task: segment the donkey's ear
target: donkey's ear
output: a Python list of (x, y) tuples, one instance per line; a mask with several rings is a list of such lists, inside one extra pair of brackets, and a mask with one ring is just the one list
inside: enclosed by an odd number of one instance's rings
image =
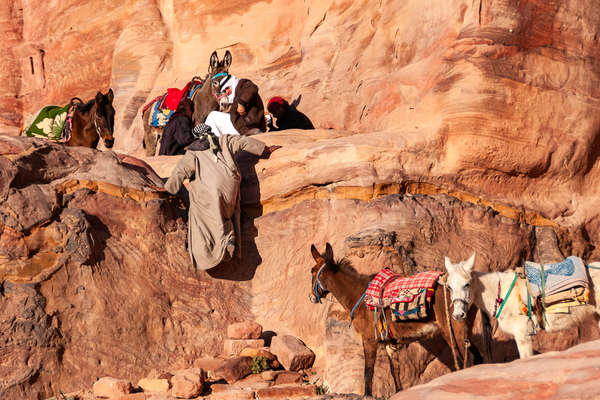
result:
[(476, 255), (476, 252), (474, 252), (470, 258), (464, 263), (463, 267), (466, 272), (469, 273), (471, 272), (474, 266), (475, 259)]
[(110, 88), (107, 94), (107, 98), (109, 103), (112, 103), (114, 98), (114, 94), (112, 88)]
[(444, 257), (445, 263), (445, 267), (446, 269), (449, 273), (454, 270), (453, 269), (454, 267), (450, 259), (446, 256)]
[(331, 245), (328, 241), (326, 244), (325, 254), (324, 252), (324, 258), (328, 261), (333, 261), (333, 250)]
[(223, 61), (225, 70), (228, 70), (232, 62), (232, 56), (229, 50), (227, 50), (224, 56), (224, 57)]
[(104, 95), (99, 91), (98, 91), (95, 98), (96, 103), (100, 103), (103, 99)]
[(210, 72), (214, 72), (218, 66), (218, 61), (219, 63), (217, 52), (215, 51), (214, 50), (210, 57), (209, 68)]
[(315, 261), (320, 262), (324, 261), (323, 260), (323, 258), (319, 252), (314, 245), (313, 243), (311, 246), (311, 253)]

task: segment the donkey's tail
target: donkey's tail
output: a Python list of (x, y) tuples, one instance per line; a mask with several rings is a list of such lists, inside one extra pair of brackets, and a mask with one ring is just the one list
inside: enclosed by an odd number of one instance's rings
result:
[(485, 360), (484, 362), (491, 363), (491, 356), (492, 334), (492, 328), (489, 316), (484, 312), (480, 310), (481, 317), (482, 323), (482, 341)]

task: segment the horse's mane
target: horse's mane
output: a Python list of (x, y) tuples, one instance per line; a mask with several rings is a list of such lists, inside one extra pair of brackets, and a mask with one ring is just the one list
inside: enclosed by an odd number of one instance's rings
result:
[(329, 268), (334, 272), (342, 272), (351, 276), (357, 279), (364, 280), (371, 280), (376, 275), (367, 275), (359, 273), (354, 267), (351, 262), (345, 256), (344, 258), (334, 261), (329, 264)]

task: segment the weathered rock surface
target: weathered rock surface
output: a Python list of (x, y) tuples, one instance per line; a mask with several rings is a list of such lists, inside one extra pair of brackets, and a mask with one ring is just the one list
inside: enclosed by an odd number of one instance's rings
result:
[(234, 383), (244, 378), (252, 373), (252, 357), (235, 357), (225, 362), (222, 367), (213, 372), (216, 378), (223, 379), (228, 383)]
[(573, 398), (590, 399), (600, 398), (600, 386), (596, 383), (600, 376), (600, 341), (585, 343), (562, 352), (551, 352), (523, 360), (502, 364), (481, 365), (440, 377), (426, 384), (415, 387), (397, 394), (390, 400), (453, 399), (503, 399), (512, 398), (549, 400)]
[(244, 321), (229, 325), (227, 329), (227, 335), (229, 339), (259, 339), (262, 333), (262, 326), (254, 321)]
[(294, 371), (311, 368), (314, 362), (315, 356), (314, 352), (307, 347), (304, 343), (297, 338), (290, 335), (274, 336), (271, 343), (271, 351), (276, 356), (279, 361), (287, 370)]
[(170, 388), (170, 383), (169, 379), (161, 379), (143, 378), (138, 382), (137, 386), (141, 388), (145, 392), (167, 392)]
[[(441, 269), (446, 255), (457, 261), (477, 251), (476, 269), (504, 269), (518, 265), (523, 258), (536, 260), (537, 231), (533, 222), (548, 221), (515, 209), (486, 207), (456, 191), (447, 195), (426, 186), (400, 183), (386, 186), (350, 186), (351, 180), (328, 184), (320, 178), (321, 170), (345, 170), (362, 144), (357, 143), (340, 154), (339, 140), (322, 140), (318, 131), (300, 137), (287, 134), (262, 135), (267, 142), (287, 145), (267, 160), (242, 161), (243, 243), (243, 263), (229, 262), (206, 274), (191, 270), (185, 246), (185, 210), (176, 199), (164, 198), (147, 187), (161, 181), (144, 163), (131, 157), (52, 145), (34, 139), (0, 138), (0, 163), (5, 166), (0, 183), (2, 225), (0, 270), (2, 282), (0, 335), (10, 356), (0, 360), (7, 381), (0, 389), (4, 396), (23, 397), (25, 392), (52, 394), (59, 388), (69, 392), (86, 386), (100, 371), (107, 376), (126, 370), (126, 379), (139, 380), (152, 368), (169, 369), (177, 362), (179, 368), (193, 365), (201, 357), (220, 354), (229, 324), (252, 315), (258, 323), (280, 334), (300, 337), (316, 353), (315, 368), (322, 371), (332, 391), (358, 392), (362, 390), (362, 351), (360, 340), (348, 325), (348, 315), (330, 302), (315, 306), (306, 299), (310, 288), (310, 243), (332, 242), (336, 256), (347, 255), (361, 273), (373, 273), (386, 264), (405, 274), (431, 268)], [(431, 380), (449, 369), (416, 343), (397, 353), (403, 388)], [(557, 234), (558, 253), (590, 254), (587, 247), (595, 242), (573, 227), (546, 227)], [(542, 335), (535, 341), (539, 351), (565, 348), (582, 340), (599, 337), (593, 326), (559, 335)], [(388, 394), (395, 392), (383, 350), (376, 366), (375, 393)], [(308, 167), (291, 195), (280, 189), (294, 179), (290, 158)], [(497, 331), (497, 338), (505, 346), (494, 361), (512, 360), (516, 355), (514, 344)], [(348, 177), (366, 170), (367, 162), (344, 171)], [(14, 315), (27, 315), (27, 320), (15, 320)], [(166, 163), (171, 166), (178, 160), (176, 156)], [(449, 360), (450, 351), (440, 349)], [(94, 331), (94, 342), (87, 340)]]
[(268, 351), (264, 349), (248, 348), (244, 348), (239, 354), (239, 356), (256, 357), (262, 357), (268, 359), (269, 363), (272, 368), (279, 368), (280, 364), (275, 355)]
[(253, 348), (258, 349), (265, 346), (264, 339), (226, 339), (224, 342), (224, 354), (227, 356), (238, 356), (244, 349), (249, 348)]
[[(148, 189), (148, 184), (161, 184), (160, 180), (144, 163), (130, 157), (81, 148), (69, 148), (37, 140), (0, 136), (0, 297), (0, 345), (3, 356), (0, 360), (0, 398), (49, 397), (61, 390), (66, 393), (91, 385), (97, 376), (118, 376), (136, 382), (153, 368), (167, 370), (176, 363), (190, 366), (200, 355), (213, 356), (220, 354), (225, 333), (223, 327), (249, 313), (249, 305), (244, 284), (215, 279), (190, 269), (189, 257), (185, 248), (186, 226), (176, 207)], [(223, 297), (236, 299), (234, 304), (225, 304)]]
[[(205, 3), (200, 10), (192, 0), (165, 2), (127, 0), (107, 10), (96, 2), (62, 3), (49, 8), (39, 0), (23, 5), (21, 0), (10, 0), (0, 16), (7, 39), (0, 44), (5, 56), (0, 67), (8, 82), (0, 95), (3, 131), (18, 129), (23, 119), (47, 103), (64, 103), (74, 95), (86, 98), (111, 85), (115, 88), (117, 112), (117, 148), (126, 152), (141, 151), (140, 107), (168, 87), (183, 86), (192, 76), (204, 73), (212, 50), (228, 48), (234, 53), (232, 72), (257, 81), (264, 99), (276, 93), (290, 98), (302, 95), (301, 107), (319, 127), (376, 133), (324, 144), (316, 159), (334, 149), (346, 160), (336, 175), (326, 168), (307, 175), (302, 151), (287, 160), (294, 168), (287, 169), (294, 178), (280, 188), (286, 196), (307, 185), (330, 183), (369, 187), (374, 183), (388, 185), (407, 179), (441, 186), (450, 191), (464, 191), (490, 202), (531, 210), (564, 225), (586, 225), (586, 234), (594, 238), (600, 227), (594, 208), (598, 194), (599, 93), (600, 77), (594, 66), (600, 55), (596, 32), (600, 17), (590, 0), (570, 0), (559, 4), (517, 3), (506, 0), (492, 2), (436, 1), (425, 6), (386, 1), (259, 1), (237, 6), (232, 14), (218, 2)], [(248, 24), (265, 18), (276, 23)], [(302, 185), (297, 185), (302, 177), (311, 177)]]
[(260, 399), (278, 399), (287, 398), (310, 397), (315, 396), (317, 393), (316, 386), (310, 385), (282, 385), (261, 389), (256, 390), (256, 396)]
[(114, 398), (131, 393), (133, 388), (131, 382), (121, 379), (114, 378), (110, 377), (103, 377), (96, 381), (93, 386), (93, 393), (95, 397), (104, 398)]
[(301, 384), (303, 381), (303, 377), (300, 373), (293, 371), (283, 371), (278, 374), (277, 375), (275, 379), (275, 385), (292, 384)]
[(196, 368), (191, 368), (183, 370), (176, 371), (171, 379), (172, 389), (171, 393), (174, 397), (188, 399), (194, 398), (203, 393), (206, 377), (205, 373), (202, 369)]
[[(510, 269), (525, 259), (556, 261), (564, 255), (581, 255), (588, 261), (600, 259), (600, 218), (598, 213), (600, 134), (599, 13), (591, 0), (466, 2), (458, 0), (413, 4), (389, 1), (259, 1), (229, 5), (176, 1), (126, 0), (107, 8), (103, 2), (52, 2), (10, 0), (0, 12), (3, 57), (0, 61), (0, 131), (14, 134), (28, 117), (47, 103), (64, 104), (74, 95), (86, 99), (111, 85), (115, 90), (117, 150), (141, 153), (140, 107), (151, 98), (204, 72), (213, 48), (229, 48), (234, 56), (232, 72), (258, 82), (263, 100), (274, 94), (303, 98), (299, 106), (318, 127), (344, 129), (260, 135), (261, 140), (285, 146), (266, 161), (243, 163), (243, 264), (232, 262), (206, 274), (190, 270), (185, 246), (186, 216), (178, 201), (157, 195), (146, 186), (161, 181), (138, 159), (82, 149), (67, 149), (34, 141), (0, 138), (0, 344), (0, 397), (23, 398), (79, 389), (100, 376), (124, 371), (135, 382), (153, 368), (168, 368), (177, 362), (191, 366), (197, 358), (221, 352), (227, 324), (251, 317), (268, 329), (302, 338), (316, 354), (316, 365), (333, 391), (362, 391), (362, 351), (359, 338), (348, 326), (347, 314), (330, 301), (318, 306), (307, 302), (310, 285), (310, 243), (332, 242), (337, 257), (347, 255), (361, 273), (373, 273), (386, 264), (403, 273), (442, 268), (445, 254), (458, 261), (477, 250), (477, 270)], [(448, 368), (415, 343), (397, 353), (404, 389), (448, 372)], [(559, 349), (599, 336), (595, 326), (535, 338), (537, 351)], [(375, 394), (386, 395), (394, 391), (382, 351), (376, 366)], [(493, 361), (509, 361), (516, 355), (513, 343), (497, 331), (502, 347)], [(176, 158), (148, 160), (163, 178), (177, 162)]]

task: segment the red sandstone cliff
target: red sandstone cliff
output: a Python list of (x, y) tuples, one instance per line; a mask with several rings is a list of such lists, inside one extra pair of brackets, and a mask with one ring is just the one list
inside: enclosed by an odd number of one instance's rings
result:
[[(477, 269), (513, 267), (524, 257), (534, 260), (540, 236), (555, 232), (559, 243), (545, 252), (553, 261), (562, 252), (597, 260), (600, 225), (597, 210), (600, 148), (598, 72), (600, 14), (591, 1), (439, 1), (435, 2), (353, 1), (298, 1), (210, 2), (133, 0), (114, 2), (71, 1), (56, 3), (11, 0), (0, 12), (3, 57), (0, 63), (0, 131), (14, 134), (26, 118), (46, 103), (64, 103), (74, 96), (86, 98), (111, 86), (115, 91), (117, 149), (123, 153), (141, 154), (140, 106), (168, 87), (183, 86), (189, 78), (205, 72), (211, 50), (229, 48), (233, 55), (232, 73), (258, 82), (263, 100), (274, 94), (302, 98), (300, 107), (323, 130), (262, 135), (264, 141), (285, 146), (271, 159), (244, 165), (243, 193), (245, 254), (242, 265), (227, 265), (211, 276), (190, 271), (185, 248), (185, 213), (173, 199), (159, 198), (146, 187), (158, 178), (142, 164), (122, 156), (3, 137), (0, 141), (0, 261), (2, 345), (2, 390), (11, 395), (56, 393), (57, 385), (67, 390), (88, 386), (92, 378), (126, 368), (132, 379), (148, 369), (218, 351), (225, 323), (252, 315), (267, 329), (300, 336), (317, 352), (317, 365), (339, 391), (360, 391), (361, 364), (358, 340), (334, 305), (316, 306), (308, 303), (310, 244), (330, 241), (338, 255), (348, 254), (362, 272), (373, 272), (386, 262), (403, 271), (441, 267), (444, 254), (459, 260), (478, 250)], [(398, 356), (418, 360), (402, 369), (405, 387), (434, 378), (447, 369), (414, 344)], [(537, 349), (558, 348), (598, 334), (573, 331), (568, 335), (540, 338)], [(167, 174), (177, 158), (148, 160), (161, 175)], [(388, 376), (375, 384), (379, 393), (390, 392)]]

